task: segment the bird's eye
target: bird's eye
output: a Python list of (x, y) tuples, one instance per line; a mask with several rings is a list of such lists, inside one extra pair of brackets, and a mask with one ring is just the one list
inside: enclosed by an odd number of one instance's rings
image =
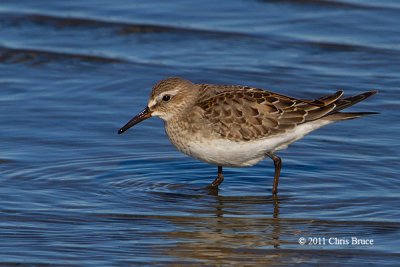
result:
[(170, 100), (171, 96), (169, 95), (164, 95), (162, 99), (162, 100), (166, 102)]

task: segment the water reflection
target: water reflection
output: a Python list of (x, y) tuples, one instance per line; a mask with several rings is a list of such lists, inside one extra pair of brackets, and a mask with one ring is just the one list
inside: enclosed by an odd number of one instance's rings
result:
[[(274, 250), (279, 249), (281, 244), (281, 222), (279, 216), (279, 207), (281, 200), (279, 197), (258, 196), (227, 196), (222, 195), (217, 191), (213, 191), (208, 195), (213, 197), (213, 201), (209, 203), (207, 216), (193, 217), (188, 217), (174, 216), (168, 217), (168, 221), (174, 225), (175, 231), (171, 231), (166, 234), (165, 238), (173, 241), (171, 246), (167, 250), (168, 255), (181, 259), (183, 261), (199, 261), (214, 265), (249, 264), (259, 264), (268, 265), (279, 257), (280, 253)], [(265, 212), (259, 213), (260, 206)], [(204, 200), (202, 204), (207, 203)]]

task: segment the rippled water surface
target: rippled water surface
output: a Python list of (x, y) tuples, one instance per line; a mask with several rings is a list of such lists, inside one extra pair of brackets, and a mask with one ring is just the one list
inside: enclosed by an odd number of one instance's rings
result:
[[(0, 265), (61, 265), (86, 266), (138, 264), (181, 265), (327, 265), (397, 265), (400, 261), (399, 163), (400, 105), (400, 5), (398, 1), (316, 1), (143, 1), (5, 1), (0, 2)], [(116, 130), (146, 105), (150, 90), (156, 81), (169, 76), (181, 76), (196, 82), (251, 85), (302, 98), (315, 98), (343, 88), (348, 95), (378, 88), (379, 94), (353, 107), (352, 111), (375, 111), (381, 114), (326, 126), (279, 153), (283, 160), (279, 199), (270, 198), (273, 169), (272, 161), (266, 160), (251, 168), (225, 168), (225, 181), (217, 195), (203, 189), (215, 176), (217, 168), (181, 155), (169, 142), (159, 119), (150, 119), (122, 136), (117, 135)], [(328, 244), (331, 237), (341, 241), (354, 237), (374, 240), (374, 245)], [(299, 245), (300, 237), (325, 238), (325, 244)]]

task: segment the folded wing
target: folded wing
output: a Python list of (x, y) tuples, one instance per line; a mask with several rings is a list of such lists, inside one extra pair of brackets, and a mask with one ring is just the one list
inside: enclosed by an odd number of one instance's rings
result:
[(243, 140), (252, 140), (284, 133), (299, 124), (318, 119), (326, 115), (335, 110), (336, 106), (336, 102), (342, 95), (344, 91), (339, 91), (334, 94), (310, 101), (297, 99), (259, 89), (246, 87), (238, 87), (234, 88), (230, 87), (211, 96), (205, 97), (200, 100), (197, 105), (202, 111), (202, 118), (207, 121), (206, 125), (210, 125), (212, 131), (225, 138), (236, 141)]

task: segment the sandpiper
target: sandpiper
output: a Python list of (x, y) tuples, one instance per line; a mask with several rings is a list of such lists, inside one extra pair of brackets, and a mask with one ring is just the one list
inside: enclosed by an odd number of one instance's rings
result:
[(343, 90), (314, 100), (302, 100), (260, 89), (247, 86), (229, 85), (196, 84), (181, 78), (174, 77), (165, 79), (157, 83), (153, 88), (146, 108), (133, 118), (117, 132), (120, 134), (136, 124), (153, 116), (158, 116), (164, 121), (166, 133), (174, 146), (180, 151), (194, 158), (218, 167), (217, 178), (209, 185), (209, 189), (217, 189), (224, 179), (222, 167), (241, 167), (254, 165), (268, 156), (274, 161), (275, 172), (272, 190), (273, 195), (277, 195), (279, 178), (281, 169), (281, 159), (275, 153), (279, 150), (285, 149), (290, 144), (300, 139), (309, 133), (325, 125), (338, 121), (351, 119), (371, 114), (376, 112), (341, 112), (342, 110), (355, 104), (378, 92), (370, 91), (354, 96), (342, 98)]

